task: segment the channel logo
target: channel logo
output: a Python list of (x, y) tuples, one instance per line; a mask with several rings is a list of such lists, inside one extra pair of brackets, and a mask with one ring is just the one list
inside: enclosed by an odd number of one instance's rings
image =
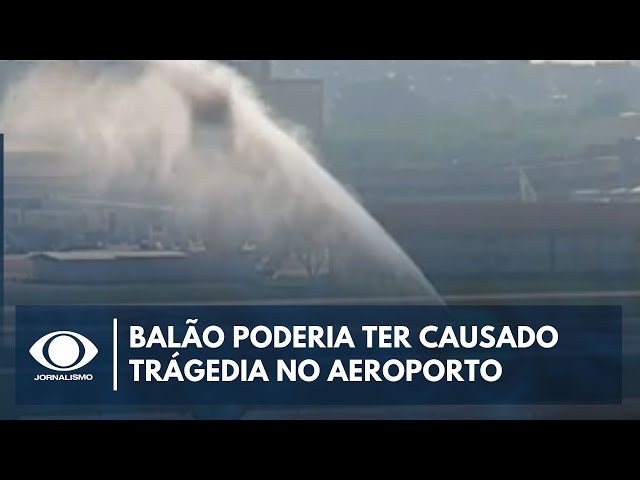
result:
[(98, 351), (97, 347), (88, 339), (82, 335), (69, 331), (57, 331), (46, 335), (35, 342), (29, 351), (32, 357), (41, 365), (47, 369), (62, 372), (68, 372), (77, 370), (87, 365), (97, 355)]

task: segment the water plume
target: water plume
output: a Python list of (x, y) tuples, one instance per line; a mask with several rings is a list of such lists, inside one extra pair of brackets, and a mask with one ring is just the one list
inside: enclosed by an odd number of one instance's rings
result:
[(352, 196), (320, 164), (302, 133), (285, 128), (262, 100), (253, 85), (228, 65), (209, 61), (152, 61), (123, 63), (120, 69), (97, 62), (42, 62), (8, 91), (0, 116), (0, 127), (8, 137), (35, 138), (57, 149), (91, 180), (90, 188), (98, 193), (131, 192), (142, 198), (165, 201), (185, 213), (179, 218), (186, 228), (198, 225), (211, 249), (231, 250), (250, 240), (274, 258), (296, 257), (305, 265), (310, 276), (329, 268), (335, 285), (354, 290), (388, 296), (409, 294), (440, 301), (436, 292), (408, 256)]

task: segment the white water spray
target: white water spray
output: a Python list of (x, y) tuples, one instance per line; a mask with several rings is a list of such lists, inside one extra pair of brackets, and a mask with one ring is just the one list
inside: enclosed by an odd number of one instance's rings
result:
[(0, 115), (0, 128), (8, 136), (36, 138), (59, 150), (81, 170), (91, 172), (92, 189), (106, 191), (133, 191), (155, 199), (157, 194), (168, 199), (172, 205), (195, 212), (184, 218), (185, 225), (197, 223), (204, 229), (210, 245), (235, 247), (250, 238), (271, 252), (296, 252), (307, 260), (329, 254), (337, 282), (349, 286), (377, 286), (377, 293), (386, 295), (417, 294), (438, 302), (440, 298), (417, 267), (383, 229), (316, 160), (304, 142), (276, 122), (249, 82), (228, 66), (208, 61), (164, 61), (160, 62), (136, 62), (133, 72), (123, 75), (94, 62), (49, 62), (41, 64), (19, 83), (10, 88)]

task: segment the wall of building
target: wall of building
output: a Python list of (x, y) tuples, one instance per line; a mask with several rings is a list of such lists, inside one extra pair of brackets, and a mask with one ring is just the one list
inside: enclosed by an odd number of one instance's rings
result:
[(259, 85), (261, 95), (277, 116), (305, 128), (311, 140), (318, 143), (322, 138), (324, 127), (324, 87), (322, 81), (309, 79), (276, 79), (263, 82)]
[(475, 274), (485, 272), (520, 273), (524, 272), (537, 273), (547, 272), (551, 270), (550, 238), (545, 235), (518, 235), (500, 236), (476, 234), (468, 235), (441, 235), (425, 238), (397, 238), (418, 265), (428, 273), (457, 274)]
[(254, 81), (262, 81), (270, 78), (272, 72), (270, 60), (228, 60), (224, 62), (231, 66), (243, 75)]
[(533, 233), (517, 235), (481, 234), (451, 234), (432, 237), (396, 237), (397, 240), (426, 274), (466, 275), (481, 274), (566, 274), (595, 273), (625, 273), (640, 272), (640, 237), (632, 234), (594, 233), (576, 232), (575, 234)]
[(21, 220), (22, 216), (21, 210), (17, 208), (4, 208), (4, 227), (9, 228), (17, 226), (21, 224)]
[(308, 78), (275, 78), (272, 74), (271, 60), (227, 60), (226, 62), (253, 82), (262, 98), (276, 116), (288, 123), (304, 128), (310, 141), (318, 145), (322, 139), (324, 128), (325, 109), (324, 86), (324, 81), (320, 79)]
[(175, 224), (175, 216), (174, 212), (170, 211), (130, 208), (113, 206), (104, 211), (107, 219), (109, 233), (119, 238), (134, 242), (138, 241), (142, 238), (147, 238), (155, 232), (163, 231)]
[(93, 210), (88, 211), (82, 210), (58, 210), (41, 209), (37, 210), (28, 210), (23, 212), (21, 218), (21, 225), (29, 227), (39, 228), (45, 230), (59, 230), (64, 232), (69, 235), (98, 231), (104, 231), (107, 227), (107, 219), (102, 212)]
[(373, 207), (374, 214), (388, 231), (427, 275), (518, 274), (555, 274), (612, 273), (616, 274), (640, 272), (640, 204), (527, 204), (505, 203), (433, 205), (421, 204), (390, 205)]

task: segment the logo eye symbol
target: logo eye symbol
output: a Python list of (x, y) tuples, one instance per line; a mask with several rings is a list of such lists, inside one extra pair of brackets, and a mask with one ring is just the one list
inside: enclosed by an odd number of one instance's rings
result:
[(59, 371), (71, 371), (79, 369), (86, 365), (95, 357), (98, 352), (97, 348), (92, 342), (82, 335), (69, 331), (59, 331), (48, 334), (36, 341), (29, 351), (35, 360), (43, 366), (49, 369)]

